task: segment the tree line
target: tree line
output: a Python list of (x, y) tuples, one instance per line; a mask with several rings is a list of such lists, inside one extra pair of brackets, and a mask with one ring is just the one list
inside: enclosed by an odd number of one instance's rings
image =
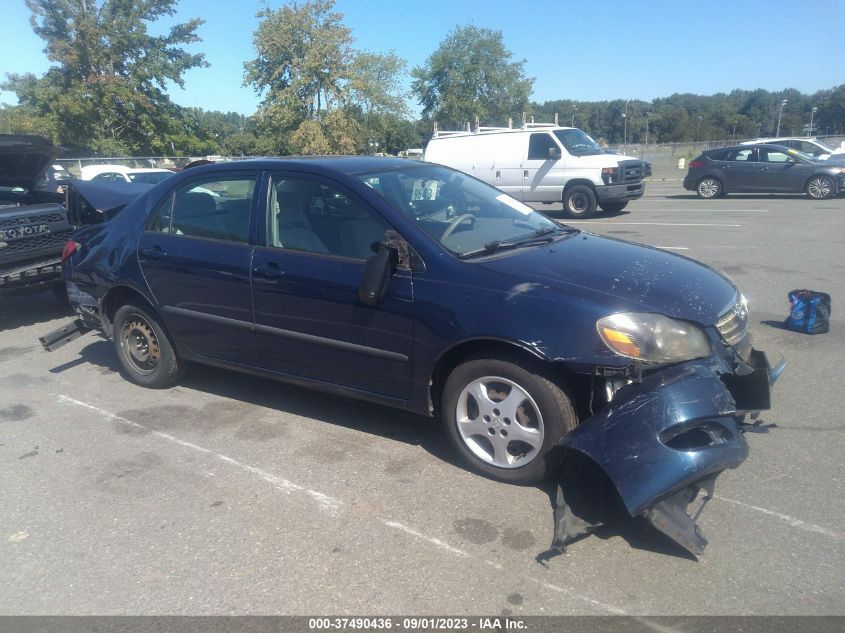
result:
[[(197, 30), (204, 22), (199, 17), (172, 26), (165, 35), (151, 36), (149, 26), (161, 18), (175, 14), (176, 0), (26, 0), (35, 33), (45, 42), (44, 52), (52, 65), (44, 75), (8, 74), (1, 87), (17, 95), (18, 105), (0, 105), (0, 133), (40, 133), (78, 155), (254, 155), (392, 153), (425, 144), (436, 121), (441, 129), (459, 129), (469, 125), (519, 125), (524, 118), (577, 126), (609, 144), (678, 141), (741, 139), (775, 134), (779, 122), (781, 135), (845, 134), (845, 84), (808, 95), (797, 91), (735, 90), (728, 94), (707, 95), (677, 94), (651, 101), (623, 100), (588, 102), (564, 99), (536, 103), (530, 100), (534, 79), (526, 75), (525, 60), (514, 60), (500, 31), (457, 25), (422, 64), (408, 71), (407, 63), (393, 52), (375, 52), (357, 48), (352, 33), (331, 0), (309, 0), (261, 10), (253, 41), (255, 57), (244, 63), (244, 86), (253, 89), (262, 101), (253, 115), (180, 107), (165, 92), (168, 80), (182, 86), (185, 71), (208, 66), (203, 54), (190, 54), (184, 46), (200, 41)], [(420, 117), (412, 116), (411, 100), (420, 106)]]

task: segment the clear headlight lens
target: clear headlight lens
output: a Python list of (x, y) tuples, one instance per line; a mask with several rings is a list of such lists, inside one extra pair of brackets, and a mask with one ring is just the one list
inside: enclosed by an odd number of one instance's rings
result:
[(672, 319), (663, 315), (651, 313), (619, 313), (597, 320), (596, 325), (600, 337), (610, 350), (623, 356), (649, 362), (675, 362), (708, 356), (711, 352), (711, 347), (706, 335), (700, 328), (691, 323)]

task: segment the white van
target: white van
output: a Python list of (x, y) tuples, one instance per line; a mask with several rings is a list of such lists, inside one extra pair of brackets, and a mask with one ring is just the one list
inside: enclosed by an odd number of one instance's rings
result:
[(599, 205), (604, 211), (613, 212), (624, 209), (629, 200), (641, 198), (644, 191), (643, 177), (651, 174), (650, 164), (635, 158), (608, 153), (580, 129), (549, 124), (527, 124), (518, 129), (482, 127), (473, 132), (436, 132), (426, 148), (424, 160), (460, 170), (488, 183), (526, 203), (562, 203), (567, 214), (576, 218), (590, 217)]

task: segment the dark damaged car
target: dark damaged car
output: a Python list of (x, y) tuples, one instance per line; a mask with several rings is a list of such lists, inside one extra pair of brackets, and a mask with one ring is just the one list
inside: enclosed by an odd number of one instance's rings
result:
[[(606, 473), (631, 515), (642, 515), (693, 552), (700, 552), (704, 543), (686, 509), (699, 489), (710, 490), (718, 472), (738, 466), (747, 456), (744, 425), (770, 406), (770, 386), (779, 374), (750, 343), (745, 299), (732, 282), (711, 268), (681, 256), (557, 224), (500, 191), (462, 173), (436, 165), (390, 158), (261, 159), (200, 167), (172, 177), (126, 204), (91, 183), (76, 183), (71, 212), (81, 227), (66, 250), (65, 275), (80, 318), (41, 340), (49, 350), (93, 327), (112, 340), (126, 378), (145, 387), (164, 387), (180, 379), (188, 360), (252, 373), (442, 418), (452, 445), (476, 471), (508, 483), (531, 483), (557, 471), (568, 456), (586, 456)], [(564, 541), (584, 530), (563, 519), (559, 532)]]

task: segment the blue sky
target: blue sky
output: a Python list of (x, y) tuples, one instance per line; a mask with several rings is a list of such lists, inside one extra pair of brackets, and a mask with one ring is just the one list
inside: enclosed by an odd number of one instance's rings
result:
[[(698, 0), (571, 0), (518, 2), (494, 0), (337, 0), (336, 6), (356, 40), (356, 46), (378, 52), (393, 51), (408, 62), (409, 69), (424, 62), (453, 27), (466, 24), (500, 30), (515, 59), (525, 59), (527, 75), (536, 78), (532, 99), (539, 102), (557, 98), (581, 100), (638, 99), (649, 100), (679, 92), (710, 94), (739, 88), (777, 90), (791, 87), (807, 93), (845, 82), (838, 45), (845, 30), (845, 0)], [(207, 21), (198, 31), (203, 41), (190, 47), (195, 52), (204, 52), (211, 67), (187, 72), (184, 91), (175, 85), (168, 89), (172, 99), (180, 105), (253, 114), (259, 101), (252, 88), (243, 86), (243, 62), (253, 58), (252, 35), (257, 25), (256, 13), (266, 4), (263, 0), (180, 0), (174, 20), (202, 17)], [(34, 35), (29, 24), (29, 12), (22, 0), (4, 0), (4, 40), (0, 57), (0, 78), (9, 72), (42, 74), (48, 67), (41, 40)], [(14, 95), (0, 92), (0, 103), (15, 103)], [(285, 4), (279, 0), (268, 2), (273, 9)]]

